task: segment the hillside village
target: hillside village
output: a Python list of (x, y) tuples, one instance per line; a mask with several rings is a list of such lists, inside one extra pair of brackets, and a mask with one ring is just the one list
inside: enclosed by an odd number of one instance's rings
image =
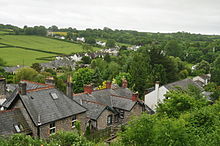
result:
[[(209, 35), (193, 34), (185, 32), (169, 33), (150, 33), (122, 30), (111, 30), (111, 28), (78, 30), (70, 28), (59, 28), (55, 26), (48, 28), (41, 26), (19, 28), (11, 25), (0, 25), (0, 39), (0, 49), (17, 49), (21, 51), (31, 51), (32, 56), (30, 60), (27, 54), (23, 56), (17, 52), (18, 58), (0, 56), (0, 146), (15, 141), (19, 143), (25, 141), (29, 144), (46, 145), (71, 145), (77, 142), (90, 145), (190, 145), (215, 145), (219, 143), (218, 135), (219, 125), (219, 111), (220, 61), (219, 53), (220, 49), (219, 35)], [(40, 57), (33, 54), (40, 53), (45, 54)], [(5, 52), (0, 50), (1, 55)], [(7, 58), (11, 64), (8, 65)], [(20, 59), (18, 61), (12, 59)]]

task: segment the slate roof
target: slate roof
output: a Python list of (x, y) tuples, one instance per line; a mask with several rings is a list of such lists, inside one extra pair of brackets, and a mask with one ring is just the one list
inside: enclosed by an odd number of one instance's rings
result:
[[(71, 116), (77, 114), (81, 113), (86, 112), (86, 109), (65, 95), (61, 92), (54, 88), (48, 88), (50, 89), (46, 89), (30, 92), (28, 92), (27, 95), (20, 95), (20, 97), (28, 111), (35, 124), (37, 125), (38, 121), (38, 116), (40, 116), (40, 120), (41, 124), (45, 124), (54, 121)], [(56, 94), (58, 98), (57, 99), (53, 99), (51, 95), (51, 93), (55, 93)]]
[[(26, 95), (22, 95), (18, 93), (18, 90), (15, 90), (9, 98), (2, 106), (8, 108), (12, 103), (15, 99), (16, 97), (20, 98), (28, 112), (35, 125), (39, 124), (38, 123), (38, 118), (40, 115), (40, 121), (42, 125), (51, 122), (77, 114), (81, 113), (86, 112), (86, 109), (73, 100), (68, 97), (61, 92), (56, 89), (52, 86), (45, 84), (38, 83), (27, 81), (23, 81), (27, 83), (27, 93)], [(52, 93), (56, 94), (58, 98), (56, 99), (52, 98), (51, 92)]]
[(164, 87), (168, 89), (169, 90), (175, 90), (179, 88), (186, 90), (189, 86), (190, 85), (196, 86), (197, 87), (202, 90), (204, 89), (198, 84), (191, 79), (187, 78), (186, 79), (178, 81), (164, 85)]
[(2, 68), (6, 71), (4, 72), (13, 73), (17, 70), (21, 68), (28, 67), (26, 66), (14, 66), (12, 67), (4, 67)]
[(137, 102), (137, 101), (131, 101), (132, 93), (128, 88), (124, 88), (118, 87), (119, 88), (110, 89), (96, 90), (94, 91), (90, 94), (83, 93), (74, 95), (73, 98), (75, 100), (82, 105), (87, 108), (87, 117), (96, 120), (105, 109), (110, 110), (114, 113), (118, 113), (116, 109), (122, 109), (128, 111), (130, 111)]
[(9, 135), (17, 133), (15, 127), (15, 125), (20, 125), (23, 127), (19, 129), (22, 131), (20, 132), (26, 134), (30, 134), (31, 132), (31, 130), (26, 121), (20, 110), (21, 109), (12, 109), (14, 110), (4, 111), (0, 111), (0, 135)]

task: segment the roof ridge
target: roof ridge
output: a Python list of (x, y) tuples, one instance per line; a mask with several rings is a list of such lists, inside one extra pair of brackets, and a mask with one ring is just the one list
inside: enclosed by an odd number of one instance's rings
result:
[(0, 111), (0, 113), (10, 112), (13, 111), (21, 109), (19, 108), (12, 108), (14, 109)]
[(27, 92), (29, 92), (40, 91), (41, 90), (54, 88), (54, 86), (46, 86), (48, 87), (44, 87), (33, 89), (27, 90)]
[(28, 82), (34, 84), (47, 86), (51, 86), (51, 85), (43, 83), (36, 82), (27, 80), (22, 80), (20, 81)]
[(131, 98), (122, 96), (111, 94), (111, 96), (113, 96), (126, 99), (133, 100)]
[(81, 101), (90, 102), (96, 104), (97, 104), (105, 106), (109, 106), (108, 105), (95, 101), (83, 100)]

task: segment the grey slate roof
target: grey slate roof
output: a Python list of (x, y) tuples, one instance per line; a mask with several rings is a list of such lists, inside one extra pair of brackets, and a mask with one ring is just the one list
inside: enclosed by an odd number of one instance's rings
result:
[(186, 79), (178, 81), (164, 85), (164, 87), (168, 89), (169, 90), (175, 90), (179, 88), (186, 90), (190, 85), (196, 86), (197, 87), (202, 90), (204, 89), (191, 79), (187, 78)]
[(17, 70), (21, 68), (28, 67), (26, 66), (15, 66), (13, 67), (6, 67), (2, 68), (6, 71), (4, 72), (13, 73)]
[[(41, 124), (45, 124), (54, 121), (71, 116), (77, 114), (81, 113), (86, 112), (86, 109), (80, 105), (75, 101), (71, 99), (53, 87), (49, 85), (45, 84), (37, 83), (29, 81), (23, 81), (27, 83), (27, 94), (25, 95), (21, 95), (18, 93), (18, 89), (14, 90), (14, 91), (8, 99), (3, 103), (3, 107), (8, 108), (12, 105), (13, 101), (15, 101), (16, 98), (20, 98), (31, 117), (35, 125), (39, 124), (38, 123), (38, 118), (40, 115), (40, 120)], [(51, 95), (51, 93), (52, 93), (56, 94), (58, 98), (57, 99), (53, 99)]]
[(9, 135), (17, 133), (14, 126), (19, 124), (22, 125), (23, 128), (21, 129), (21, 133), (27, 134), (31, 133), (31, 130), (26, 121), (20, 110), (21, 109), (12, 109), (14, 110), (6, 111), (0, 111), (0, 135)]
[[(77, 114), (81, 113), (86, 112), (86, 109), (65, 95), (61, 92), (54, 88), (48, 88), (50, 89), (45, 89), (37, 91), (29, 92), (25, 95), (20, 95), (20, 97), (35, 124), (37, 125), (38, 121), (38, 116), (40, 116), (40, 120), (41, 124), (45, 124), (54, 121), (71, 116)], [(51, 93), (55, 93), (58, 97), (58, 99), (53, 99), (51, 95)]]
[(122, 109), (128, 111), (130, 111), (137, 102), (137, 101), (131, 101), (132, 93), (129, 89), (118, 87), (120, 88), (110, 89), (96, 90), (94, 91), (90, 94), (82, 93), (84, 94), (77, 94), (73, 96), (73, 99), (77, 101), (78, 103), (82, 103), (83, 106), (87, 108), (87, 117), (91, 118), (96, 120), (103, 111), (105, 109), (111, 110), (112, 112), (117, 113), (116, 109)]

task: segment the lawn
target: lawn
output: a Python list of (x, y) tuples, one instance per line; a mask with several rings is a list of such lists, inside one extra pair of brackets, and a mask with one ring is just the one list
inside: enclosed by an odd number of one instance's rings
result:
[(42, 57), (54, 56), (53, 54), (45, 53), (34, 51), (26, 50), (19, 48), (0, 48), (0, 58), (7, 62), (7, 66), (23, 65), (24, 62), (24, 65), (32, 65), (32, 64), (37, 62), (40, 63), (45, 62), (47, 61), (39, 60), (38, 60), (35, 58)]
[[(46, 62), (42, 60), (38, 60), (36, 59), (42, 57), (59, 56), (58, 53), (68, 55), (72, 53), (82, 52), (82, 45), (55, 39), (53, 39), (45, 37), (26, 35), (0, 35), (0, 43), (2, 43), (12, 46), (10, 47), (4, 48), (0, 48), (0, 58), (3, 58), (7, 63), (7, 65), (14, 66), (14, 65), (23, 64), (23, 60), (24, 61), (24, 65), (31, 65), (32, 63), (39, 62)], [(93, 47), (94, 50), (99, 50), (100, 48)], [(48, 51), (52, 53), (44, 52), (40, 52), (42, 51)], [(26, 50), (21, 48), (22, 47), (28, 48)], [(0, 44), (0, 47), (5, 45)], [(35, 50), (30, 50), (30, 49), (34, 49)]]
[[(44, 37), (36, 36), (18, 35), (1, 35), (0, 38), (0, 43), (3, 43), (8, 44), (14, 46), (24, 47), (41, 50), (55, 52), (59, 53), (68, 54), (79, 52), (83, 52), (82, 47), (80, 44), (76, 44), (59, 40)], [(94, 50), (98, 50), (100, 48), (93, 48)]]

